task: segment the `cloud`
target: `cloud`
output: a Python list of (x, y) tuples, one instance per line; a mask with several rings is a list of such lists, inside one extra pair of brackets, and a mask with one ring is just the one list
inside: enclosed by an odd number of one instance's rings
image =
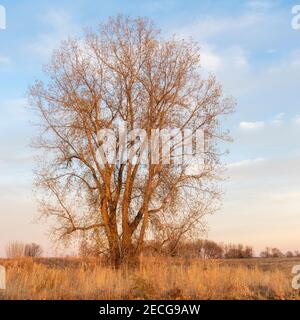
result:
[(285, 114), (286, 113), (282, 112), (276, 115), (271, 119), (270, 124), (271, 126), (280, 127), (284, 124), (284, 120)]
[(258, 0), (252, 0), (254, 1), (250, 1), (246, 2), (245, 7), (254, 10), (267, 10), (272, 8), (276, 5), (276, 1)]
[(240, 69), (244, 69), (248, 67), (248, 61), (246, 52), (242, 48), (238, 46), (232, 46), (228, 48), (221, 50), (212, 45), (206, 44), (202, 44), (201, 49), (201, 66), (209, 72), (213, 71), (214, 72), (223, 73), (227, 72), (230, 67), (232, 71), (233, 70)]
[[(298, 43), (297, 34), (290, 27), (290, 12), (275, 4), (274, 9), (267, 11), (249, 11), (244, 5), (244, 10), (238, 14), (209, 16), (204, 15), (183, 27), (179, 26), (174, 32), (185, 37), (191, 36), (199, 43), (205, 56), (205, 68), (214, 72), (223, 85), (225, 93), (239, 98), (248, 95), (252, 98), (257, 96), (261, 102), (269, 98), (277, 103), (284, 99), (281, 92), (286, 92), (291, 101), (290, 91), (294, 90), (295, 84), (299, 83), (300, 73), (299, 52), (296, 48)], [(270, 7), (271, 3), (258, 1), (256, 2), (248, 1), (248, 7)]]
[[(282, 187), (284, 186), (288, 187), (288, 180), (293, 181), (293, 187), (298, 187), (297, 181), (298, 179), (298, 173), (300, 173), (300, 153), (292, 155), (273, 156), (241, 160), (241, 161), (229, 164), (230, 174), (233, 179), (237, 182), (243, 182), (245, 178), (249, 181), (255, 182), (260, 181), (260, 188), (263, 189), (263, 184), (268, 185), (271, 180), (275, 181), (287, 178), (287, 180)], [(280, 189), (279, 185), (272, 191), (276, 192)], [(257, 173), (253, 175), (255, 171)], [(266, 176), (268, 179), (266, 180)]]
[(237, 162), (231, 163), (228, 166), (228, 168), (245, 167), (247, 167), (255, 165), (260, 163), (266, 160), (267, 159), (261, 158), (257, 158), (255, 159), (248, 159)]
[(25, 153), (21, 154), (6, 154), (6, 155), (1, 157), (0, 162), (0, 168), (6, 167), (7, 168), (11, 168), (15, 166), (23, 166), (26, 164), (31, 165), (34, 159), (32, 154), (31, 153), (23, 154)]
[(23, 109), (27, 104), (27, 99), (22, 97), (23, 98), (17, 98), (6, 100), (1, 103), (1, 105), (7, 107), (5, 108), (19, 109)]
[(201, 66), (208, 71), (215, 71), (221, 68), (223, 61), (222, 63), (222, 58), (217, 54), (214, 51), (210, 46), (206, 45), (204, 46), (202, 46), (201, 55)]
[(59, 44), (63, 40), (72, 35), (77, 34), (79, 30), (78, 26), (74, 23), (70, 14), (62, 10), (53, 9), (38, 18), (42, 28), (48, 30), (43, 32), (42, 32), (37, 36), (36, 40), (28, 45), (28, 50), (42, 57), (48, 57), (52, 52)]
[(16, 98), (4, 100), (5, 101), (0, 101), (0, 111), (6, 113), (9, 117), (13, 117), (14, 121), (20, 120), (23, 121), (26, 119), (28, 119), (29, 115), (25, 107), (29, 104), (28, 103), (26, 98), (20, 97), (21, 98)]
[(7, 65), (9, 65), (11, 63), (11, 59), (5, 56), (0, 56), (0, 66)]
[(141, 2), (141, 9), (143, 12), (147, 12), (148, 14), (152, 13), (163, 12), (169, 12), (178, 5), (177, 1), (171, 0), (159, 0), (161, 1), (155, 0), (156, 1), (151, 0), (153, 1), (145, 1)]
[(294, 119), (294, 122), (298, 125), (300, 125), (300, 116), (296, 116)]
[(253, 122), (247, 122), (243, 121), (245, 122), (240, 122), (240, 128), (244, 130), (259, 130), (264, 128), (265, 124), (263, 121)]
[(263, 16), (255, 14), (245, 14), (240, 16), (214, 17), (208, 16), (202, 17), (198, 20), (192, 22), (186, 26), (177, 30), (180, 35), (187, 36), (185, 35), (191, 36), (196, 39), (201, 41), (205, 41), (214, 37), (225, 34), (229, 34), (239, 32), (246, 29), (257, 26), (257, 23), (263, 22)]
[(289, 131), (289, 124), (295, 123), (300, 125), (300, 116), (296, 116), (290, 119), (284, 119), (285, 117), (285, 112), (281, 112), (276, 115), (270, 119), (265, 121), (256, 121), (252, 122), (250, 121), (244, 121), (240, 122), (239, 127), (241, 129), (246, 131), (248, 130), (249, 131), (253, 130), (253, 131), (265, 128), (268, 129), (276, 129), (276, 127), (281, 127), (281, 130), (283, 129), (282, 126), (286, 124), (287, 125), (288, 125), (285, 129), (285, 131)]

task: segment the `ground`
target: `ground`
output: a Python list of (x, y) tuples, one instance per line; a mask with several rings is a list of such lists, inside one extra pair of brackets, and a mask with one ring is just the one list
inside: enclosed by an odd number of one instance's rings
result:
[(153, 257), (142, 257), (140, 268), (133, 270), (124, 269), (116, 270), (112, 269), (99, 259), (91, 258), (46, 258), (30, 259), (26, 258), (8, 260), (0, 258), (0, 264), (6, 268), (7, 288), (4, 292), (0, 290), (0, 299), (142, 299), (295, 299), (300, 300), (300, 290), (292, 289), (292, 280), (294, 276), (292, 272), (293, 266), (300, 265), (300, 258), (280, 259), (253, 259), (231, 260), (207, 260)]

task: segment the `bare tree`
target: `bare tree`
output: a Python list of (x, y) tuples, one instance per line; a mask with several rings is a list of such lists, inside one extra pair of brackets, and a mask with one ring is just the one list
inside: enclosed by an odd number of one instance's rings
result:
[(299, 250), (296, 250), (294, 253), (294, 257), (300, 257), (300, 254)]
[(285, 256), (278, 248), (274, 248), (266, 247), (266, 249), (260, 253), (260, 257), (265, 258), (281, 258)]
[(198, 249), (199, 257), (203, 258), (204, 259), (220, 259), (223, 257), (223, 253), (224, 249), (223, 249), (222, 245), (210, 240), (201, 240), (199, 241), (198, 242)]
[(249, 246), (245, 246), (241, 244), (235, 245), (231, 244), (229, 245), (225, 245), (224, 248), (224, 257), (227, 259), (238, 259), (249, 258), (253, 258), (254, 255), (253, 248)]
[(43, 251), (42, 247), (39, 245), (35, 243), (30, 243), (32, 244), (26, 244), (24, 251), (24, 255), (27, 257), (40, 257), (42, 255)]
[(287, 251), (285, 255), (287, 258), (293, 258), (294, 257), (294, 253), (291, 251)]
[(174, 255), (187, 258), (191, 258), (212, 259), (221, 259), (223, 256), (223, 247), (215, 242), (208, 240), (198, 240), (196, 241), (188, 241), (180, 242), (177, 246), (175, 251), (172, 246), (170, 251), (170, 246), (166, 247), (168, 249), (163, 252), (167, 255)]
[(281, 258), (285, 256), (278, 248), (273, 248), (272, 247), (271, 252), (273, 258)]
[[(123, 263), (134, 264), (141, 252), (146, 237), (159, 237), (163, 240), (179, 238), (201, 228), (203, 215), (212, 213), (217, 209), (220, 192), (218, 185), (221, 167), (218, 141), (229, 138), (220, 128), (220, 118), (232, 112), (234, 102), (223, 97), (221, 87), (213, 76), (203, 77), (200, 66), (201, 57), (197, 45), (191, 41), (178, 40), (174, 37), (165, 41), (149, 19), (111, 18), (97, 33), (89, 31), (83, 39), (65, 41), (54, 54), (50, 63), (46, 68), (47, 82), (38, 81), (30, 90), (30, 102), (41, 118), (41, 133), (35, 144), (42, 152), (36, 169), (37, 187), (42, 192), (39, 197), (41, 214), (54, 220), (54, 233), (60, 240), (83, 235), (88, 238), (99, 238), (109, 253), (112, 263), (117, 267)], [(99, 131), (105, 128), (116, 131), (125, 121), (127, 130), (143, 129), (150, 138), (153, 129), (161, 130), (168, 128), (188, 129), (194, 132), (200, 129), (205, 132), (204, 168), (191, 174), (189, 161), (177, 166), (174, 156), (168, 164), (162, 161), (164, 157), (160, 148), (158, 164), (151, 162), (151, 155), (147, 152), (148, 164), (142, 164), (141, 160), (145, 145), (138, 144), (139, 138), (124, 140), (120, 137), (116, 141), (118, 154), (123, 155), (122, 146), (137, 147), (135, 154), (138, 158), (134, 163), (121, 157), (111, 164), (107, 161), (107, 155), (99, 157), (97, 151), (103, 146), (104, 140), (99, 138)]]
[(7, 258), (19, 258), (24, 256), (24, 251), (25, 247), (24, 243), (16, 241), (12, 242), (10, 242), (6, 247), (6, 254)]
[(268, 258), (272, 257), (271, 250), (271, 248), (267, 247), (266, 248), (266, 249), (260, 253), (260, 257), (263, 258)]

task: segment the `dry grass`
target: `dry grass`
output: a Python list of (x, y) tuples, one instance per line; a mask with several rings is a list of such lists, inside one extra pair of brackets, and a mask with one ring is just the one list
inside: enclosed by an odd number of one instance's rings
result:
[(166, 258), (143, 258), (139, 270), (114, 270), (102, 264), (98, 259), (28, 259), (0, 260), (0, 264), (5, 266), (7, 270), (7, 290), (0, 293), (0, 299), (135, 299), (300, 299), (300, 292), (292, 289), (291, 284), (292, 277), (291, 270), (293, 265), (300, 264), (300, 259), (279, 260), (275, 259), (265, 259), (213, 261), (189, 260)]

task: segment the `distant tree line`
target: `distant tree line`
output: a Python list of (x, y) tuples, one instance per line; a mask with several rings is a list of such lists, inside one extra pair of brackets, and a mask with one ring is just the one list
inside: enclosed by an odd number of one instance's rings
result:
[(10, 242), (6, 247), (6, 254), (7, 258), (31, 257), (39, 257), (42, 255), (43, 251), (42, 247), (39, 244), (33, 243), (26, 244), (22, 242), (14, 241), (15, 242)]
[[(152, 240), (147, 242), (146, 240), (142, 254), (145, 256), (163, 256), (176, 257), (189, 258), (212, 259), (243, 259), (256, 257), (255, 255), (253, 247), (240, 244), (229, 244), (217, 243), (211, 240), (181, 241), (170, 241), (166, 243), (158, 241)], [(289, 251), (284, 254), (277, 248), (270, 248), (268, 247), (258, 255), (263, 258), (285, 258), (300, 257), (300, 252), (298, 251), (293, 252)], [(82, 241), (79, 250), (79, 256), (99, 256), (105, 254), (105, 252), (101, 251), (98, 246), (89, 244), (87, 241)]]
[(198, 240), (196, 241), (187, 241), (179, 243), (175, 248), (170, 242), (166, 247), (161, 247), (159, 243), (152, 241), (147, 242), (144, 249), (143, 254), (147, 256), (152, 255), (159, 255), (179, 257), (190, 258), (213, 259), (223, 259), (246, 258), (252, 258), (254, 254), (253, 248), (249, 246), (245, 246), (241, 244), (236, 245), (232, 244), (228, 245), (220, 244), (210, 240)]
[(287, 258), (300, 257), (300, 251), (297, 250), (293, 252), (291, 251), (287, 251), (285, 254), (282, 252), (277, 248), (273, 248), (267, 247), (265, 250), (260, 253), (260, 257), (265, 258), (281, 258), (285, 257)]
[[(209, 240), (202, 240), (200, 239), (195, 241), (180, 241), (175, 243), (171, 241), (167, 243), (163, 243), (156, 240), (146, 241), (142, 254), (145, 256), (163, 256), (187, 258), (214, 259), (238, 259), (255, 258), (254, 249), (250, 246), (246, 246), (241, 244), (227, 244), (219, 243)], [(13, 241), (6, 246), (6, 254), (7, 258), (32, 257), (41, 257), (43, 253), (43, 249), (39, 244), (33, 243), (24, 244), (23, 242)], [(273, 247), (267, 247), (258, 255), (262, 258), (289, 258), (300, 257), (300, 251), (288, 251), (284, 253), (277, 248)], [(87, 241), (82, 241), (79, 247), (79, 256), (84, 257), (97, 257), (105, 255), (107, 253), (100, 249), (101, 245), (92, 244)]]
[[(248, 246), (230, 244), (230, 245), (219, 244), (213, 241), (208, 240), (186, 241), (170, 241), (167, 243), (153, 240), (151, 241), (146, 241), (144, 247), (142, 254), (145, 256), (164, 256), (177, 257), (190, 258), (213, 259), (220, 259), (227, 258), (225, 259), (242, 258), (252, 258), (254, 255), (253, 248)], [(79, 251), (80, 256), (98, 256), (102, 253), (96, 245), (91, 245), (87, 242), (83, 241), (80, 246)]]

